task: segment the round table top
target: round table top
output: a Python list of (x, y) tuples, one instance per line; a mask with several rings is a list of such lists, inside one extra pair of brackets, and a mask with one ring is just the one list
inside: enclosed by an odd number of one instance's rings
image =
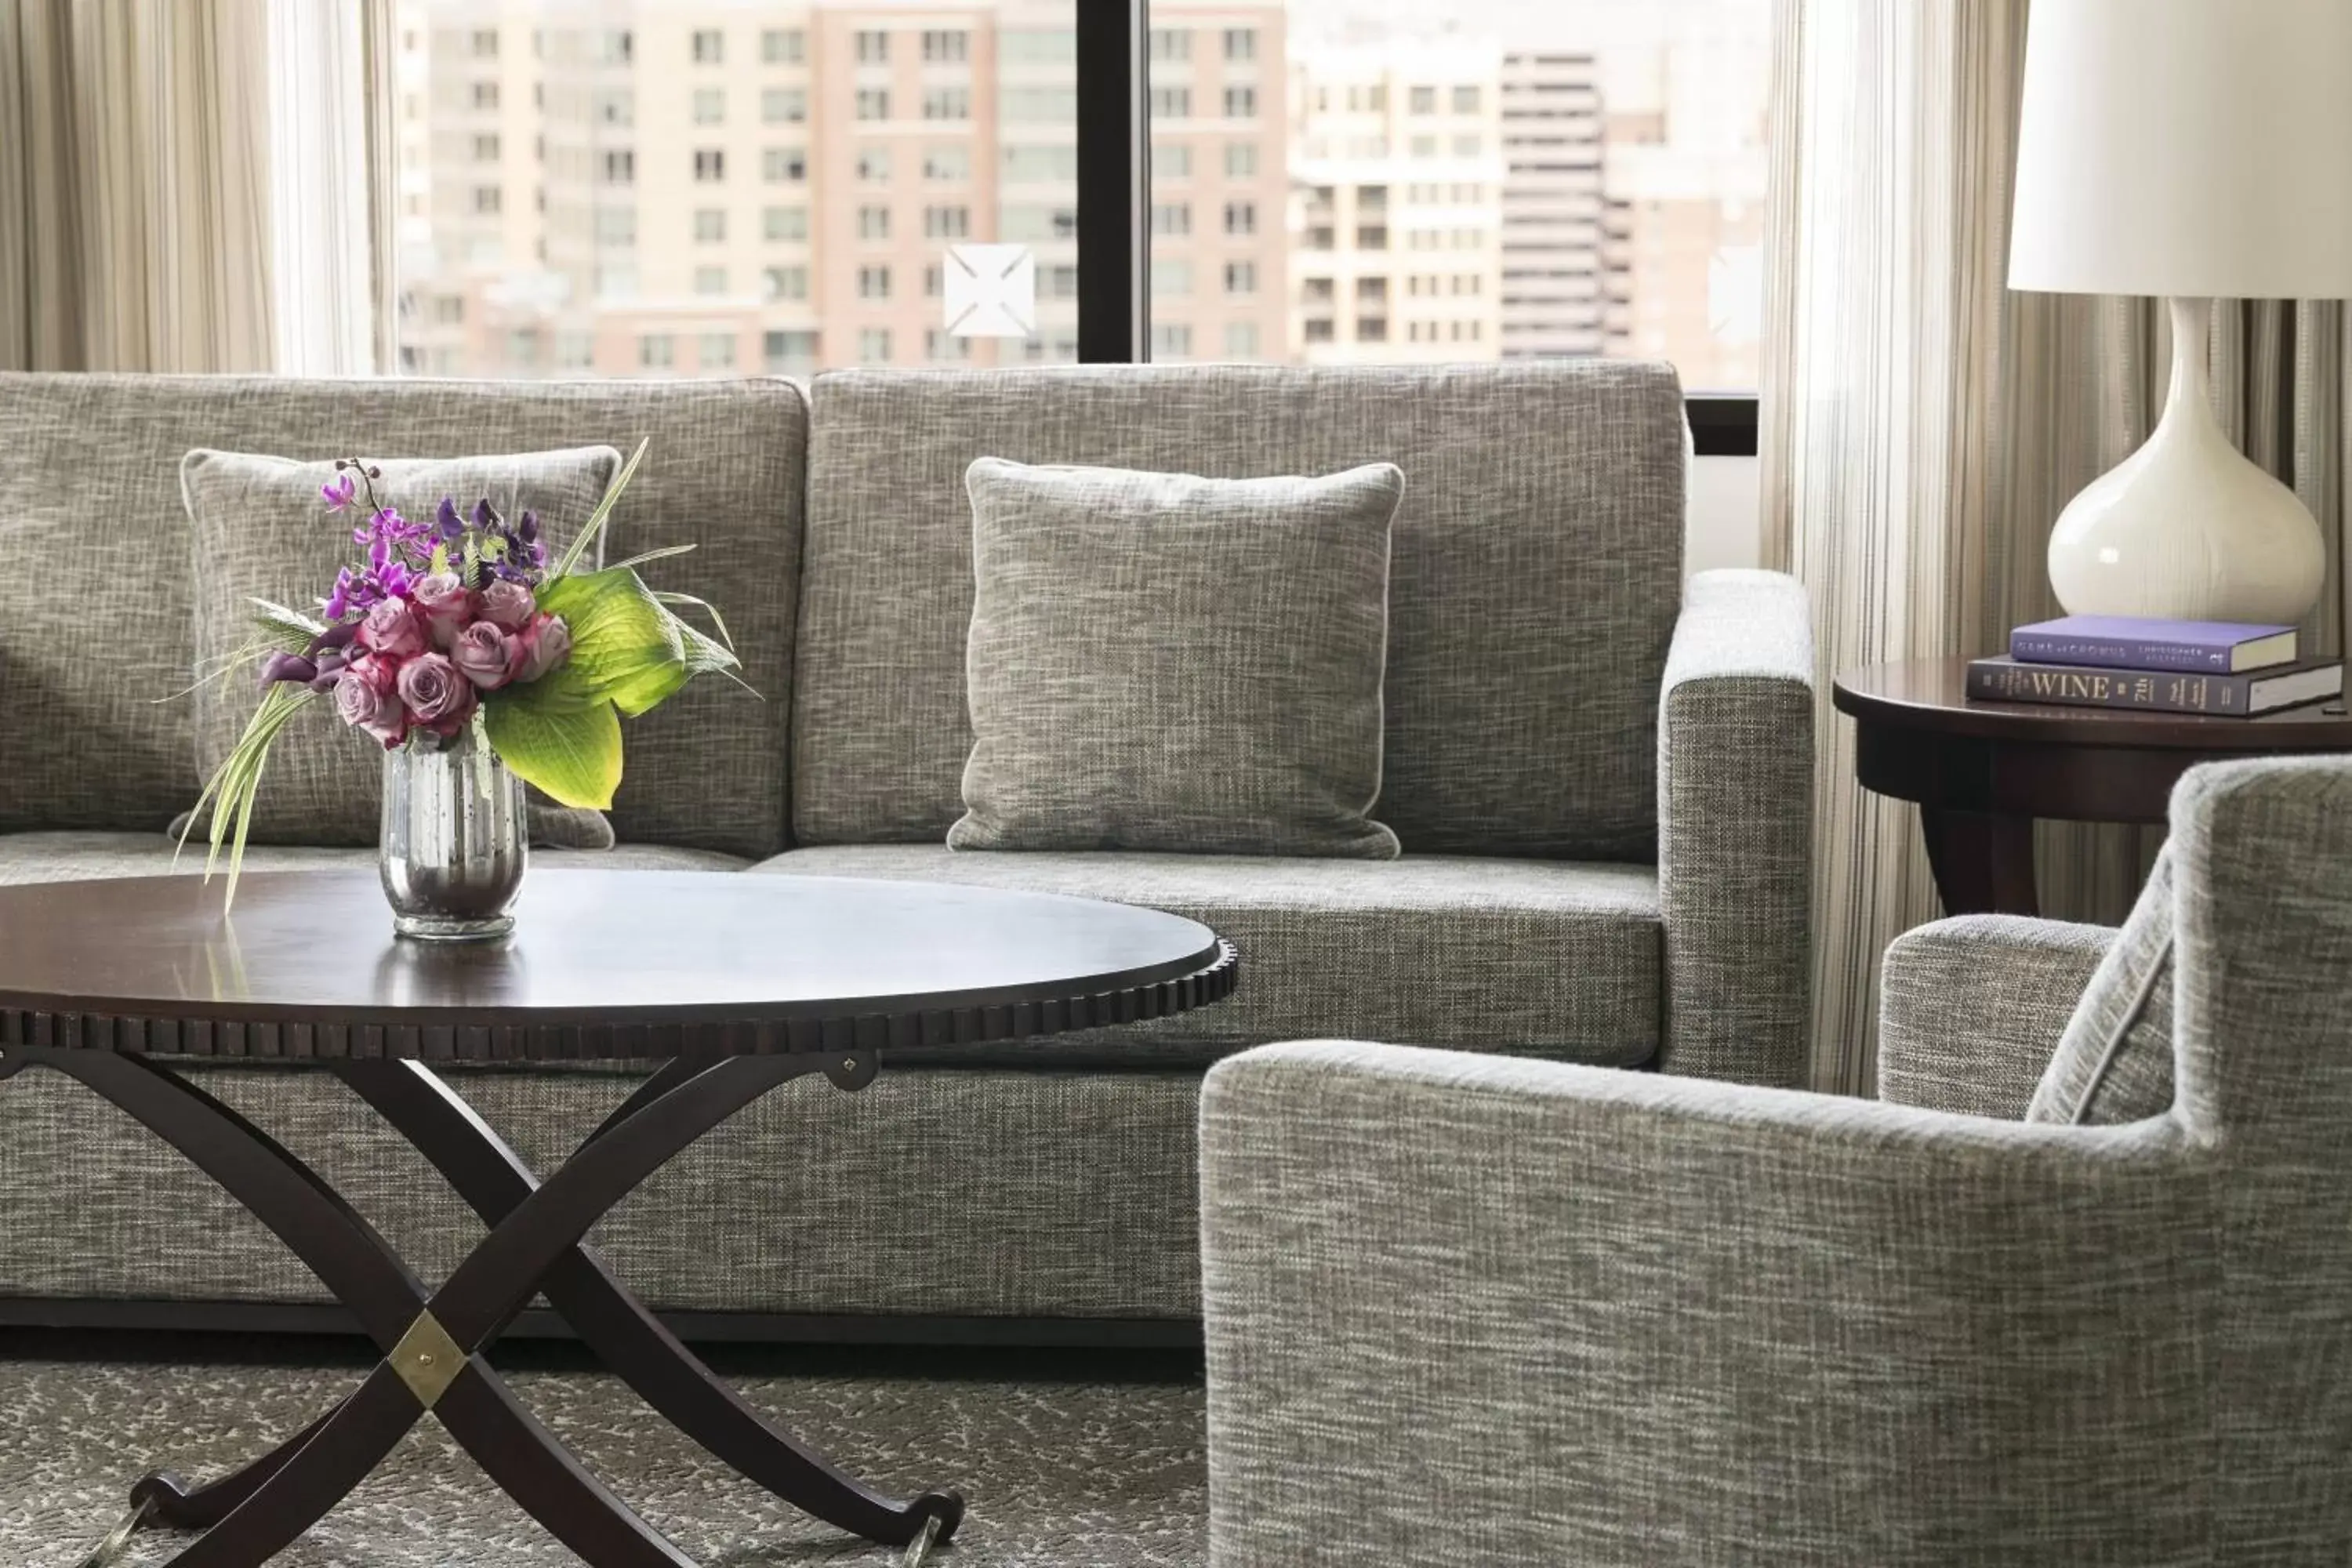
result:
[(1088, 900), (968, 886), (789, 876), (563, 869), (531, 873), (521, 893), (514, 934), (497, 942), (436, 944), (397, 939), (375, 875), (359, 871), (252, 874), (241, 879), (233, 910), (223, 911), (223, 883), (188, 876), (26, 885), (0, 889), (0, 1044), (287, 1058), (398, 1055), (446, 1059), (660, 1057), (688, 1053), (856, 1049), (976, 1043), (1161, 1016), (1222, 999), (1234, 984), (1234, 951), (1206, 926), (1169, 913)]
[(2082, 707), (1969, 700), (1965, 694), (1966, 658), (1901, 660), (1841, 673), (1834, 681), (1833, 700), (1837, 710), (1868, 721), (1975, 739), (2102, 747), (2162, 748), (2235, 753), (2352, 751), (2352, 714), (2326, 711), (2331, 704), (2316, 703), (2251, 718), (2221, 717)]

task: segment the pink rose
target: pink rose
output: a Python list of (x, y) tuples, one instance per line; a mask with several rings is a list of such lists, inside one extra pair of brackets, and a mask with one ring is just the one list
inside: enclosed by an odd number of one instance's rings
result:
[(530, 625), (537, 612), (535, 597), (529, 585), (502, 579), (492, 583), (479, 596), (479, 616), (508, 633), (520, 633)]
[(473, 685), (486, 692), (508, 684), (523, 654), (519, 640), (501, 630), (499, 626), (486, 619), (474, 622), (459, 632), (450, 654), (451, 662)]
[(397, 747), (406, 738), (407, 714), (397, 694), (388, 686), (377, 685), (371, 669), (378, 661), (363, 658), (347, 668), (334, 687), (334, 700), (339, 715), (349, 725), (375, 738), (388, 750)]
[(473, 685), (458, 673), (448, 658), (438, 653), (425, 653), (401, 666), (397, 680), (397, 696), (405, 705), (411, 721), (445, 737), (454, 734), (469, 718), (477, 701)]
[(561, 665), (568, 658), (572, 645), (568, 625), (561, 616), (541, 614), (518, 637), (520, 661), (513, 670), (512, 680), (530, 683)]
[(368, 609), (356, 636), (362, 646), (374, 652), (395, 658), (403, 658), (424, 652), (427, 643), (427, 629), (406, 601), (389, 597)]
[(444, 652), (451, 649), (460, 630), (474, 617), (478, 597), (453, 573), (433, 573), (417, 578), (410, 587), (410, 597), (414, 609), (424, 620), (431, 644)]

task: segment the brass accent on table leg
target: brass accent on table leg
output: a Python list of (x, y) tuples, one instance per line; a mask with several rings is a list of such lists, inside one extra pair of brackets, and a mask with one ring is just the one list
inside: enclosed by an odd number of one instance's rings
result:
[(388, 1363), (425, 1409), (430, 1412), (467, 1362), (467, 1354), (429, 1310), (421, 1311), (390, 1352)]

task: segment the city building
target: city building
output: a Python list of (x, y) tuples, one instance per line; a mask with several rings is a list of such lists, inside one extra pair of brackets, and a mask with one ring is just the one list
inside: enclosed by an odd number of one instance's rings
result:
[(1506, 166), (1501, 202), (1501, 353), (1506, 358), (1597, 355), (1611, 352), (1610, 321), (1623, 320), (1632, 285), (1628, 269), (1603, 260), (1609, 203), (1604, 183), (1604, 126), (1597, 62), (1591, 53), (1517, 52), (1506, 55), (1501, 68), (1501, 133)]

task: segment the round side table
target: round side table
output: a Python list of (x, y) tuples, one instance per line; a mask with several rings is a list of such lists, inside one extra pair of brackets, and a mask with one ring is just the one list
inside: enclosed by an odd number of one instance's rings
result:
[(1946, 912), (2039, 913), (2032, 858), (2032, 825), (2035, 818), (2151, 824), (2166, 822), (2170, 789), (2187, 769), (2200, 763), (2236, 757), (2352, 752), (2352, 720), (2341, 702), (2314, 704), (2249, 720), (1979, 701), (1964, 697), (1965, 658), (1894, 662), (1845, 672), (1834, 681), (1833, 704), (1855, 721), (1857, 781), (1874, 793), (1919, 804), (1923, 835)]

